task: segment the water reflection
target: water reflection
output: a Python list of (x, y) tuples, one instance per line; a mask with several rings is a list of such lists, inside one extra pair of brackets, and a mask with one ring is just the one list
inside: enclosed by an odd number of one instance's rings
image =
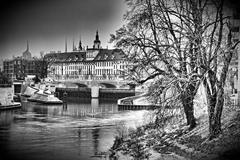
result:
[(99, 104), (99, 99), (93, 99), (92, 98), (91, 103), (85, 103), (81, 104), (73, 102), (69, 102), (66, 106), (62, 105), (42, 105), (32, 102), (24, 102), (23, 105), (23, 111), (28, 112), (34, 112), (34, 113), (46, 116), (65, 116), (80, 117), (84, 117), (88, 116), (93, 117), (105, 115), (111, 113), (116, 113), (118, 112), (117, 105), (112, 103), (103, 103)]
[(4, 146), (3, 150), (4, 154), (0, 154), (0, 159), (4, 159), (1, 156), (16, 159), (35, 160), (42, 159), (48, 160), (53, 159), (58, 159), (62, 160), (71, 159), (71, 160), (78, 159), (82, 159), (86, 160), (91, 159), (98, 159), (99, 157), (94, 156), (95, 154), (106, 151), (110, 148), (113, 143), (113, 140), (116, 133), (116, 124), (123, 121), (129, 124), (139, 122), (139, 118), (144, 116), (142, 111), (126, 112), (118, 112), (116, 102), (106, 101), (97, 99), (79, 100), (78, 98), (77, 102), (69, 102), (66, 107), (59, 105), (42, 105), (28, 102), (24, 102), (21, 110), (13, 111), (0, 112), (0, 146)]
[(0, 126), (2, 127), (6, 126), (5, 127), (10, 125), (14, 118), (13, 113), (15, 111), (8, 111), (6, 112), (0, 111)]
[(98, 108), (99, 106), (99, 99), (98, 98), (95, 98), (91, 99), (91, 104), (92, 108)]

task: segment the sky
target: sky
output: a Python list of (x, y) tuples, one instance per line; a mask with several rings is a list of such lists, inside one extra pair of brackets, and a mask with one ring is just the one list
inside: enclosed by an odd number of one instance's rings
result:
[[(0, 61), (3, 59), (12, 58), (12, 56), (20, 56), (26, 49), (27, 41), (29, 41), (30, 51), (33, 56), (39, 56), (41, 51), (48, 53), (51, 51), (65, 51), (65, 38), (67, 39), (68, 45), (68, 51), (72, 50), (73, 39), (77, 45), (81, 36), (83, 46), (87, 46), (92, 47), (96, 32), (98, 29), (101, 42), (103, 48), (114, 48), (113, 44), (109, 44), (110, 34), (114, 32), (123, 25), (123, 16), (126, 11), (126, 5), (123, 0), (0, 0)], [(225, 0), (229, 3), (235, 6), (239, 6), (236, 0)]]
[(96, 32), (98, 30), (102, 48), (113, 48), (113, 44), (109, 44), (110, 34), (115, 32), (123, 23), (123, 15), (126, 10), (126, 6), (123, 0), (14, 0), (0, 0), (0, 37), (0, 59), (5, 59), (10, 58), (13, 56), (20, 56), (26, 49), (27, 40), (29, 43), (30, 51), (33, 56), (39, 56), (41, 51), (45, 53), (52, 51), (65, 51), (65, 38), (67, 39), (68, 47), (68, 51), (72, 50), (73, 38), (77, 45), (81, 36), (83, 46), (92, 47)]

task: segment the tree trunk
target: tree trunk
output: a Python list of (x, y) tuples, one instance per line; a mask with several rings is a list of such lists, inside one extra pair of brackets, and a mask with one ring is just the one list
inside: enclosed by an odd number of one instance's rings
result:
[(224, 102), (224, 96), (223, 98), (224, 90), (222, 87), (218, 89), (216, 96), (211, 96), (213, 97), (208, 96), (208, 99), (210, 103), (208, 104), (209, 112), (209, 138), (210, 140), (214, 138), (218, 137), (218, 136), (221, 132), (221, 119)]
[(189, 84), (186, 88), (181, 98), (182, 103), (186, 117), (187, 123), (187, 125), (190, 125), (189, 129), (193, 129), (196, 125), (196, 120), (194, 116), (194, 105), (193, 101), (195, 96), (197, 92), (198, 85), (196, 84)]
[(192, 96), (186, 96), (182, 98), (182, 102), (185, 114), (186, 115), (187, 125), (190, 125), (190, 128), (188, 129), (193, 129), (196, 125), (196, 121), (194, 115), (193, 101), (194, 97)]

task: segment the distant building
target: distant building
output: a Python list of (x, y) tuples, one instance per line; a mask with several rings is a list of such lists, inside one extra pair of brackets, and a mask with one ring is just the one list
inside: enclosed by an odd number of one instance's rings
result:
[[(230, 92), (233, 94), (237, 94), (239, 92), (240, 88), (238, 88), (239, 80), (238, 76), (240, 72), (239, 55), (240, 51), (240, 47), (236, 47), (236, 48), (233, 55), (229, 68), (228, 80), (226, 84), (226, 88), (230, 88)], [(233, 43), (238, 42), (240, 39), (240, 15), (239, 10), (234, 7), (229, 11), (231, 18), (231, 28), (232, 34), (233, 32), (232, 39)]]
[[(226, 92), (229, 93), (230, 93), (231, 96), (230, 97), (234, 105), (238, 104), (240, 104), (240, 77), (239, 79), (240, 71), (240, 57), (239, 59), (240, 50), (239, 43), (238, 46), (235, 48), (231, 62), (229, 66), (228, 76), (227, 79), (225, 87)], [(227, 4), (229, 5), (227, 11), (227, 13), (230, 18), (232, 35), (232, 42), (235, 43), (239, 41), (240, 41), (240, 8), (234, 4)]]
[(12, 59), (8, 59), (3, 61), (3, 71), (8, 78), (12, 81), (17, 80), (22, 80), (28, 75), (36, 75), (41, 76), (41, 65), (42, 60), (38, 59), (39, 58), (32, 57), (31, 53), (29, 50), (29, 45), (27, 42), (27, 49), (22, 54), (22, 56), (14, 57)]
[(49, 67), (48, 77), (57, 80), (102, 80), (106, 79), (111, 80), (119, 80), (124, 79), (124, 74), (127, 70), (128, 63), (125, 58), (125, 55), (122, 50), (118, 49), (103, 49), (101, 46), (101, 42), (99, 39), (98, 31), (97, 31), (93, 46), (93, 48), (89, 48), (85, 49), (82, 46), (81, 39), (78, 47), (73, 46), (73, 51), (66, 53), (67, 49), (63, 52), (58, 53), (54, 52), (47, 53), (44, 58), (49, 64), (48, 69)]
[(0, 72), (4, 71), (3, 70), (3, 61), (4, 60), (0, 59)]

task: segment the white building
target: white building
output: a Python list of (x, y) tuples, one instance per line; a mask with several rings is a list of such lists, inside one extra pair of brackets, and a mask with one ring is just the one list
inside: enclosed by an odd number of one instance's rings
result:
[(45, 59), (49, 62), (48, 68), (49, 67), (48, 77), (52, 78), (56, 80), (123, 80), (124, 76), (128, 69), (128, 64), (126, 60), (125, 55), (122, 50), (118, 49), (104, 49), (100, 47), (101, 41), (100, 43), (98, 32), (96, 32), (96, 39), (95, 37), (93, 48), (87, 48), (86, 50), (81, 46), (81, 42), (80, 40), (78, 49), (73, 45), (73, 51), (69, 52), (62, 52), (54, 53), (56, 52), (51, 52), (45, 55)]

